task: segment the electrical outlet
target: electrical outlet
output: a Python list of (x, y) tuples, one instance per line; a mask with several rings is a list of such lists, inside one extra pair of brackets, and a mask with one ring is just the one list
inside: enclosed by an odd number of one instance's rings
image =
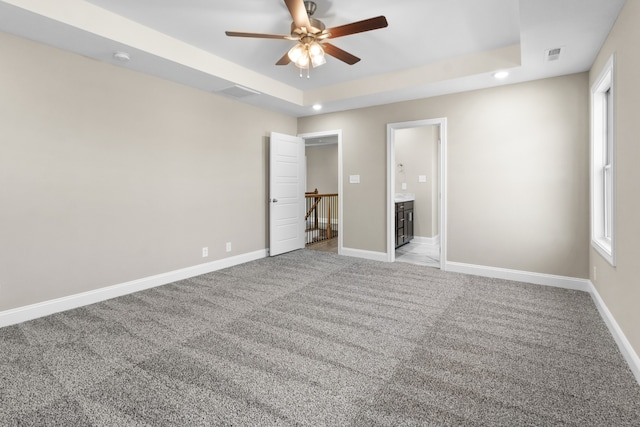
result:
[(406, 190), (407, 188), (407, 183), (402, 183), (401, 186), (402, 190)]
[(203, 247), (202, 250), (202, 257), (208, 257), (208, 247)]
[(231, 242), (227, 242), (226, 245), (226, 250), (227, 252), (231, 252), (232, 249)]

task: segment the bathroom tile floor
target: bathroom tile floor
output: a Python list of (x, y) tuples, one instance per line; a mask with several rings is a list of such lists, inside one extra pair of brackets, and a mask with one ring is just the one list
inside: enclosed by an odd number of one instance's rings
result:
[(439, 245), (416, 242), (415, 239), (395, 250), (395, 258), (396, 262), (403, 262), (427, 266), (431, 267), (440, 268), (439, 253), (440, 249)]

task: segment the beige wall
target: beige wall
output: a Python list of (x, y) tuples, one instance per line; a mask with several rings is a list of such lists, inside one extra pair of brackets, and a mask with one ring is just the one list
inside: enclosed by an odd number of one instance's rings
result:
[[(269, 131), (296, 134), (296, 119), (48, 47), (0, 33), (0, 50), (7, 59), (0, 68), (0, 311), (18, 307), (266, 248), (266, 224), (267, 136)], [(234, 244), (232, 253), (225, 253), (225, 241)], [(201, 248), (209, 247), (209, 258), (201, 258)]]
[[(0, 49), (12, 61), (3, 61), (0, 72), (0, 311), (266, 248), (267, 137), (270, 130), (291, 134), (343, 129), (345, 247), (382, 252), (386, 251), (386, 123), (447, 116), (449, 140), (449, 261), (453, 261), (576, 277), (590, 277), (636, 351), (640, 353), (638, 258), (640, 203), (636, 184), (640, 182), (637, 107), (640, 102), (640, 59), (634, 41), (640, 39), (640, 3), (628, 1), (590, 73), (338, 113), (295, 119), (0, 33)], [(588, 87), (614, 50), (617, 55), (617, 156), (617, 268), (612, 268), (588, 245)], [(361, 174), (361, 184), (347, 184), (349, 174)], [(233, 242), (233, 253), (223, 251), (226, 241)], [(203, 246), (209, 246), (210, 257), (200, 257)]]
[[(589, 101), (587, 72), (562, 77), (344, 112), (299, 118), (298, 131), (303, 133), (342, 128), (343, 134), (344, 212), (344, 247), (379, 252), (386, 252), (386, 123), (446, 117), (448, 121), (448, 261), (583, 278), (588, 277), (589, 248), (588, 225), (588, 109)], [(361, 174), (361, 184), (349, 184), (347, 176)]]
[[(640, 182), (640, 169), (638, 165), (640, 154), (638, 109), (640, 104), (640, 55), (638, 49), (638, 40), (640, 40), (640, 1), (627, 1), (615, 25), (597, 57), (590, 74), (590, 84), (594, 82), (612, 53), (616, 53), (615, 94), (616, 116), (615, 120), (616, 204), (616, 252), (617, 264), (614, 269), (592, 248), (590, 254), (590, 272), (592, 281), (637, 354), (640, 354), (640, 269), (639, 265), (640, 253), (640, 194), (638, 190)], [(597, 268), (597, 278), (593, 273)]]
[[(415, 193), (414, 212), (414, 235), (421, 237), (433, 237), (438, 235), (437, 224), (434, 220), (437, 212), (437, 201), (434, 197), (437, 189), (437, 138), (433, 131), (438, 126), (423, 126), (413, 128), (399, 129), (395, 131), (395, 193)], [(427, 178), (426, 182), (419, 182), (419, 175), (425, 175)], [(406, 183), (406, 190), (402, 189), (402, 182)]]
[[(0, 149), (0, 242), (0, 311), (266, 248), (266, 180), (268, 131), (292, 134), (343, 129), (344, 211), (344, 247), (381, 252), (386, 251), (386, 123), (447, 116), (449, 141), (448, 181), (449, 261), (577, 277), (588, 276), (588, 77), (586, 73), (515, 85), (330, 114), (295, 119), (3, 34), (0, 43), (5, 55), (12, 58), (0, 67), (0, 115), (2, 122)], [(638, 66), (621, 56), (628, 80)], [(617, 311), (623, 320), (630, 316), (623, 301)], [(350, 174), (361, 175), (361, 184), (348, 184)], [(233, 253), (225, 253), (224, 242), (233, 241)], [(202, 259), (201, 248), (208, 245), (211, 256)], [(631, 280), (618, 273), (611, 282)], [(606, 298), (617, 298), (612, 291), (602, 290)], [(638, 92), (629, 92), (625, 102)]]
[(322, 194), (334, 194), (338, 193), (338, 144), (329, 144), (325, 145), (306, 146), (307, 170), (307, 192), (311, 192), (317, 189)]

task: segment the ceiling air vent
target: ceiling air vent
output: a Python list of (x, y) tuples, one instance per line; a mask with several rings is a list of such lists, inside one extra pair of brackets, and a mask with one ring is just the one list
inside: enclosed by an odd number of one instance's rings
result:
[(545, 60), (548, 62), (552, 61), (556, 61), (560, 59), (560, 56), (562, 52), (563, 48), (553, 48), (545, 51)]
[(242, 98), (253, 95), (258, 95), (261, 93), (239, 85), (236, 85), (229, 87), (218, 92), (235, 98)]

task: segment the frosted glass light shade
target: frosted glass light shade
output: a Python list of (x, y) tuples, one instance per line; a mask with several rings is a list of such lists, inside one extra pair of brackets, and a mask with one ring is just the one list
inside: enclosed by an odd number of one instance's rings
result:
[(300, 68), (305, 69), (309, 67), (309, 64), (310, 60), (309, 56), (306, 52), (298, 58), (295, 62), (296, 66)]
[(322, 54), (314, 56), (312, 56), (311, 61), (314, 68), (322, 65), (326, 63), (326, 60), (323, 52)]
[(324, 51), (320, 44), (317, 42), (312, 42), (309, 46), (309, 53), (312, 58), (319, 55), (324, 55)]
[(310, 44), (308, 49), (311, 60), (313, 67), (317, 67), (326, 63), (325, 54), (323, 48), (318, 42), (314, 42)]
[(303, 56), (306, 56), (306, 51), (305, 47), (301, 44), (298, 44), (289, 50), (288, 55), (289, 58), (292, 62), (297, 63), (298, 59)]

